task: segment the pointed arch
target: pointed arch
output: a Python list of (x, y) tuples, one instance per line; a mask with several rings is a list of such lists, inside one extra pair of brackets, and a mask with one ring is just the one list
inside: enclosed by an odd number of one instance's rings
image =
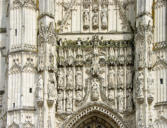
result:
[(73, 128), (77, 127), (78, 124), (83, 123), (81, 122), (92, 116), (95, 116), (99, 118), (102, 118), (112, 126), (114, 127), (123, 128), (127, 128), (127, 127), (124, 122), (120, 115), (115, 112), (111, 109), (105, 105), (101, 104), (98, 104), (94, 103), (96, 104), (91, 104), (87, 106), (84, 107), (76, 112), (68, 118), (62, 126), (61, 128)]
[(14, 122), (10, 125), (9, 126), (8, 128), (19, 128), (19, 125)]

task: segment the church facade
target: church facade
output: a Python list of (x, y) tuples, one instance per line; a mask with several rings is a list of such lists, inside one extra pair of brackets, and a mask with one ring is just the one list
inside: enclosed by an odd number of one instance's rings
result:
[(167, 128), (167, 29), (167, 0), (0, 0), (0, 128)]

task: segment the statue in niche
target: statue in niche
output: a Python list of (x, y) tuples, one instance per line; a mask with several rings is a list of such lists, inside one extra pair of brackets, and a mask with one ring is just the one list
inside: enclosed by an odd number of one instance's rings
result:
[(132, 77), (133, 73), (131, 69), (131, 67), (127, 67), (126, 74), (126, 79), (127, 83), (125, 84), (127, 84), (127, 88), (130, 89), (132, 89)]
[(138, 50), (139, 50), (138, 53), (138, 59), (139, 67), (143, 67), (144, 66), (144, 62), (145, 58), (143, 54), (143, 51), (144, 47), (142, 43), (140, 42), (139, 44), (140, 46)]
[(144, 97), (143, 89), (144, 83), (144, 77), (142, 72), (138, 72), (137, 85), (137, 96), (140, 97)]
[(73, 95), (72, 91), (67, 91), (66, 95), (67, 93), (66, 97), (67, 95), (66, 102), (66, 111), (68, 112), (72, 112), (73, 102)]
[(132, 91), (133, 90), (129, 89), (128, 88), (126, 97), (127, 103), (127, 109), (128, 111), (132, 111), (133, 107), (132, 94), (133, 96)]
[(67, 84), (66, 89), (69, 90), (73, 90), (73, 80), (74, 82), (73, 76), (73, 72), (72, 68), (69, 68), (67, 71)]
[(117, 100), (118, 104), (119, 108), (118, 106), (120, 112), (123, 112), (124, 106), (124, 98), (123, 91), (124, 90), (120, 89), (118, 91), (118, 99), (117, 97), (118, 102)]
[(60, 70), (58, 72), (58, 89), (64, 90), (65, 89), (64, 80), (64, 71)]
[(77, 102), (81, 102), (83, 97), (82, 91), (78, 90), (77, 92), (76, 90), (76, 100)]
[(63, 91), (59, 90), (58, 92), (57, 105), (57, 112), (62, 112), (63, 110), (63, 102), (64, 98), (63, 95)]
[(97, 29), (98, 28), (98, 24), (99, 20), (98, 22), (99, 16), (98, 18), (98, 13), (94, 13), (92, 19), (92, 23), (93, 29)]
[(85, 29), (89, 29), (90, 19), (90, 14), (89, 9), (85, 9), (83, 13), (83, 28)]
[(70, 48), (68, 51), (67, 61), (68, 65), (72, 65), (74, 61), (73, 52)]
[(81, 69), (78, 69), (77, 73), (76, 71), (76, 90), (82, 90), (83, 86), (83, 82), (82, 73)]
[(115, 87), (116, 80), (115, 82), (116, 77), (116, 73), (114, 69), (114, 67), (109, 70), (108, 81), (109, 79), (108, 83), (109, 81), (108, 85), (108, 89), (114, 89)]
[(150, 72), (147, 79), (148, 87), (147, 88), (149, 96), (152, 96), (153, 94), (152, 89), (153, 91), (152, 87), (153, 89), (154, 79), (152, 78), (152, 74)]
[(94, 78), (92, 81), (91, 86), (91, 99), (92, 101), (96, 101), (99, 100), (100, 92), (100, 88), (98, 80)]
[(38, 70), (43, 70), (44, 68), (44, 48), (41, 46), (39, 50), (38, 57)]
[(132, 61), (132, 49), (131, 48), (127, 48), (127, 56), (126, 61), (127, 59), (127, 64), (130, 64)]
[(49, 66), (53, 67), (54, 65), (54, 56), (51, 50), (50, 49), (49, 60)]
[(141, 113), (138, 121), (138, 126), (139, 128), (143, 128), (144, 126), (143, 121), (143, 117)]
[(115, 91), (116, 90), (112, 89), (108, 91), (108, 98), (110, 102), (114, 104), (115, 100), (114, 102), (115, 96)]
[(108, 24), (107, 11), (107, 5), (103, 4), (105, 5), (102, 5), (101, 17), (101, 21), (102, 27), (101, 25), (102, 29), (107, 29)]
[(59, 65), (64, 65), (65, 60), (64, 53), (63, 49), (61, 48), (60, 47), (58, 51), (59, 53)]
[(54, 100), (56, 96), (56, 92), (55, 83), (53, 81), (49, 81), (48, 88), (48, 99), (50, 100)]
[(42, 75), (40, 75), (38, 79), (38, 81), (36, 89), (36, 96), (37, 100), (43, 100), (43, 82)]
[(118, 59), (119, 57), (119, 62), (120, 64), (124, 64), (124, 52), (123, 48), (120, 48), (119, 50), (119, 54)]
[(124, 77), (124, 69), (121, 67), (119, 67), (118, 72), (118, 81), (117, 79), (118, 83), (118, 88), (119, 88), (123, 89)]

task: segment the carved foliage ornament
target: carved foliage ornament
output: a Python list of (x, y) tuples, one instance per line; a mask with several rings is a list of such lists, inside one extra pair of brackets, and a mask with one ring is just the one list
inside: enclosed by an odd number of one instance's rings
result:
[(35, 0), (14, 0), (13, 3), (13, 8), (20, 8), (25, 7), (29, 8), (36, 9), (36, 5), (34, 1)]
[(44, 26), (42, 22), (40, 25), (39, 32), (39, 34), (38, 39), (39, 37), (39, 42), (40, 44), (44, 43), (48, 43), (53, 44), (56, 42), (56, 34), (54, 28), (53, 23), (49, 23), (51, 24), (48, 26)]

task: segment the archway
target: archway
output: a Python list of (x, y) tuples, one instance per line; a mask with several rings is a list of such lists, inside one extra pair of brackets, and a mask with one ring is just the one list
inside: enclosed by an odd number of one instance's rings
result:
[(97, 104), (95, 105), (91, 104), (93, 105), (86, 106), (83, 108), (79, 110), (75, 113), (67, 120), (64, 123), (62, 127), (63, 128), (127, 128), (127, 127), (124, 123), (121, 117), (116, 113), (112, 110), (106, 106)]

